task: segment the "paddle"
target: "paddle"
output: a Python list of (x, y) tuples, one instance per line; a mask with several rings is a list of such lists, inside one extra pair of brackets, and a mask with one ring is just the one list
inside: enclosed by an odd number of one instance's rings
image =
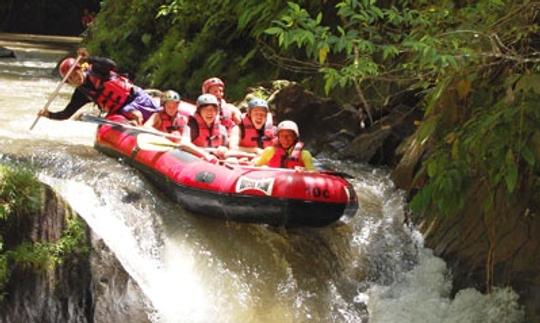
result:
[(137, 146), (142, 150), (161, 151), (163, 152), (172, 150), (177, 148), (181, 148), (183, 145), (179, 143), (176, 143), (167, 139), (163, 137), (159, 137), (153, 134), (142, 133), (137, 136)]
[[(181, 149), (184, 145), (174, 142), (162, 137), (157, 137), (151, 134), (143, 134), (145, 133), (137, 135), (137, 144), (141, 150), (164, 151), (169, 151), (177, 148)], [(241, 152), (227, 152), (225, 157), (233, 157), (244, 158), (242, 157), (252, 158), (255, 156), (253, 153)], [(208, 148), (204, 148), (208, 152), (212, 152), (216, 149)]]
[[(55, 90), (50, 96), (48, 100), (45, 105), (40, 111), (48, 111), (48, 109), (50, 105), (54, 99), (58, 94), (63, 85), (76, 67), (78, 66), (78, 64), (82, 57), (81, 55), (77, 56), (75, 63), (70, 67), (70, 68), (66, 74), (63, 78), (57, 85), (56, 89)], [(41, 115), (38, 115), (35, 119), (30, 128), (31, 131), (37, 123), (38, 121), (41, 117)]]
[[(151, 134), (157, 136), (176, 139), (180, 140), (182, 137), (175, 135), (144, 127), (136, 126), (131, 125), (117, 122), (94, 116), (89, 114), (83, 114), (80, 120), (82, 121), (95, 123), (99, 124), (103, 124), (121, 127), (143, 133)], [(171, 143), (174, 144), (174, 142), (166, 140)]]

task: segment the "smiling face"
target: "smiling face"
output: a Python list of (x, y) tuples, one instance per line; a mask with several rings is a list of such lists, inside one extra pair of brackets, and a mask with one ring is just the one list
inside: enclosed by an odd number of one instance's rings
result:
[(224, 87), (223, 87), (219, 85), (215, 85), (208, 88), (208, 93), (214, 95), (216, 98), (221, 99), (223, 98), (224, 94)]
[(67, 83), (74, 86), (79, 86), (83, 84), (84, 83), (85, 75), (82, 69), (81, 68), (77, 66), (72, 72), (69, 76), (67, 80)]
[(282, 148), (286, 150), (296, 143), (297, 139), (296, 133), (294, 131), (290, 130), (280, 130), (278, 133), (278, 141)]
[(259, 107), (255, 107), (250, 110), (250, 118), (253, 125), (256, 129), (261, 129), (264, 125), (266, 123), (267, 113), (266, 109)]
[(166, 101), (164, 105), (165, 112), (170, 116), (172, 117), (176, 115), (178, 111), (179, 103), (180, 102), (174, 101)]
[(218, 109), (218, 107), (214, 105), (206, 105), (199, 107), (199, 113), (206, 124), (209, 126), (213, 123), (217, 115)]

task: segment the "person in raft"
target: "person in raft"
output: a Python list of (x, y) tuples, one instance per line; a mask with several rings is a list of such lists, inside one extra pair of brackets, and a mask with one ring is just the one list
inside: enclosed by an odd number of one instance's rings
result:
[(163, 109), (159, 112), (153, 113), (143, 126), (154, 128), (160, 131), (172, 134), (178, 136), (178, 139), (170, 138), (174, 141), (179, 142), (184, 128), (187, 123), (187, 118), (179, 112), (179, 106), (181, 98), (177, 91), (169, 90), (163, 93), (160, 100)]
[[(67, 83), (76, 87), (69, 103), (63, 111), (53, 112), (43, 109), (39, 111), (38, 115), (52, 119), (63, 120), (70, 117), (86, 103), (93, 102), (97, 104), (100, 109), (108, 114), (121, 114), (137, 125), (142, 125), (154, 112), (158, 112), (160, 108), (147, 93), (135, 85), (128, 79), (116, 73), (116, 63), (111, 59), (89, 55), (85, 49), (79, 49), (77, 54), (81, 57), (82, 64), (77, 64), (67, 79)], [(63, 78), (77, 61), (73, 58), (66, 58), (59, 64), (59, 73)]]
[(220, 123), (229, 131), (236, 125), (241, 122), (241, 113), (239, 109), (235, 106), (231, 104), (226, 102), (224, 98), (224, 90), (225, 86), (224, 82), (220, 79), (216, 77), (212, 77), (204, 81), (202, 85), (202, 94), (212, 94), (217, 98), (218, 102), (219, 111), (220, 119)]
[(229, 146), (229, 155), (233, 155), (237, 152), (244, 153), (250, 153), (254, 157), (261, 154), (265, 148), (272, 146), (274, 142), (276, 129), (272, 122), (272, 116), (269, 110), (268, 104), (266, 100), (258, 98), (253, 98), (248, 102), (247, 111), (242, 117), (241, 123), (233, 127), (230, 133)]
[(189, 117), (187, 124), (184, 128), (181, 144), (183, 149), (191, 152), (211, 162), (217, 162), (216, 158), (223, 159), (227, 150), (226, 146), (228, 139), (227, 132), (224, 126), (220, 124), (220, 120), (218, 116), (219, 106), (218, 98), (211, 94), (204, 94), (199, 96), (196, 103), (197, 109), (194, 115)]
[(265, 148), (261, 155), (253, 161), (253, 164), (257, 166), (262, 166), (264, 165), (272, 167), (290, 168), (298, 170), (305, 170), (312, 171), (314, 168), (311, 153), (303, 148), (304, 144), (299, 139), (299, 132), (297, 124), (294, 121), (286, 120), (279, 123), (277, 129), (277, 142), (275, 145)]

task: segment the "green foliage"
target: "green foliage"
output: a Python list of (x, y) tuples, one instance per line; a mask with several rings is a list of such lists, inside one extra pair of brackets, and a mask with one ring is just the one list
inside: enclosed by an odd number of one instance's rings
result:
[[(314, 16), (294, 2), (289, 2), (287, 11), (278, 19), (273, 21), (273, 26), (266, 29), (266, 33), (276, 39), (277, 45), (285, 49), (296, 47), (302, 48), (312, 63), (318, 64), (318, 71), (324, 75), (326, 92), (329, 93), (337, 87), (348, 88), (367, 80), (372, 82), (372, 88), (376, 89), (380, 81), (397, 83), (403, 87), (426, 88), (433, 86), (446, 74), (456, 72), (465, 67), (481, 62), (488, 56), (499, 53), (500, 39), (523, 39), (533, 34), (539, 27), (530, 21), (519, 21), (522, 26), (518, 25), (511, 29), (505, 29), (505, 25), (495, 23), (509, 12), (525, 8), (530, 5), (527, 1), (509, 2), (483, 0), (464, 5), (457, 5), (452, 2), (437, 2), (427, 1), (419, 2), (397, 1), (384, 7), (373, 1), (344, 0), (337, 3), (334, 11), (327, 11), (328, 18), (318, 11)], [(495, 31), (503, 32), (500, 36), (491, 33)]]
[(48, 244), (38, 243), (23, 242), (15, 248), (6, 252), (6, 256), (10, 262), (12, 261), (19, 266), (24, 268), (28, 268), (40, 270), (44, 270), (48, 268), (53, 264), (49, 256), (50, 252), (49, 251), (50, 247)]
[(8, 260), (9, 261), (8, 253), (5, 253), (2, 233), (4, 225), (10, 218), (20, 218), (29, 215), (39, 210), (41, 194), (42, 194), (41, 188), (34, 175), (30, 170), (23, 168), (16, 168), (5, 165), (0, 165), (0, 301), (3, 297), (3, 287), (9, 276)]
[(84, 255), (88, 252), (86, 232), (84, 222), (77, 216), (70, 213), (65, 219), (66, 225), (60, 238), (53, 242), (34, 242), (24, 241), (8, 248), (4, 244), (2, 234), (18, 235), (11, 230), (20, 230), (20, 219), (29, 217), (38, 212), (41, 206), (42, 186), (29, 169), (0, 165), (0, 302), (4, 296), (3, 289), (10, 276), (10, 271), (16, 266), (37, 270), (53, 269), (56, 265), (60, 264), (71, 255), (78, 254)]
[(21, 244), (12, 250), (6, 252), (7, 258), (20, 266), (41, 270), (48, 269), (52, 269), (57, 265), (62, 263), (69, 256), (75, 254), (84, 255), (89, 251), (86, 245), (86, 235), (84, 223), (79, 217), (75, 216), (66, 219), (66, 227), (63, 232), (61, 237), (55, 242), (39, 243), (32, 243), (26, 242)]
[(0, 302), (3, 300), (4, 296), (3, 289), (4, 291), (4, 286), (7, 281), (9, 277), (9, 275), (8, 264), (6, 255), (2, 253), (3, 247), (3, 243), (1, 239), (2, 238), (0, 235)]
[[(434, 151), (424, 163), (419, 175), (428, 177), (429, 181), (414, 198), (411, 203), (411, 208), (417, 212), (432, 207), (442, 214), (452, 215), (464, 208), (464, 196), (481, 196), (484, 201), (478, 201), (484, 207), (483, 212), (490, 212), (496, 199), (495, 195), (501, 187), (506, 193), (506, 200), (510, 205), (518, 203), (527, 208), (534, 204), (534, 193), (540, 182), (540, 143), (536, 138), (540, 138), (540, 110), (537, 105), (540, 100), (540, 88), (528, 86), (532, 80), (536, 80), (540, 75), (536, 74), (525, 74), (508, 78), (517, 81), (510, 84), (494, 82), (490, 79), (476, 79), (479, 89), (471, 93), (469, 98), (474, 104), (471, 112), (472, 116), (464, 123), (445, 126), (440, 122), (433, 126), (426, 124), (416, 134), (421, 139), (425, 134), (422, 130), (428, 127), (432, 130), (429, 135), (439, 143)], [(499, 95), (486, 100), (486, 94), (498, 89)], [(488, 191), (476, 194), (480, 187), (487, 187)], [(453, 95), (451, 88), (446, 88), (445, 95)]]
[[(538, 8), (527, 1), (493, 1), (487, 0), (463, 3), (426, 1), (393, 1), (384, 6), (375, 1), (342, 0), (335, 5), (335, 11), (311, 14), (299, 5), (290, 1), (287, 11), (265, 30), (283, 50), (302, 49), (306, 56), (324, 77), (326, 94), (340, 88), (356, 90), (360, 100), (364, 93), (380, 93), (381, 83), (393, 83), (395, 88), (420, 90), (424, 95), (425, 118), (415, 135), (416, 142), (429, 143), (432, 147), (416, 177), (417, 181), (427, 178), (427, 182), (411, 202), (411, 208), (418, 212), (427, 209), (436, 210), (439, 214), (452, 215), (464, 209), (467, 196), (482, 196), (485, 213), (496, 203), (495, 192), (505, 191), (507, 203), (521, 203), (526, 207), (533, 204), (533, 187), (538, 187), (539, 177), (538, 146), (534, 139), (540, 137), (537, 130), (540, 124), (538, 88), (539, 76), (530, 72), (539, 71), (537, 32), (539, 28), (531, 12), (538, 14)], [(375, 99), (373, 95), (369, 98), (374, 105), (382, 105), (392, 97), (393, 92), (388, 92)], [(477, 195), (482, 188), (489, 190)]]
[(10, 216), (16, 216), (20, 214), (28, 214), (34, 212), (39, 209), (41, 193), (41, 188), (34, 175), (31, 171), (23, 168), (15, 168), (8, 166), (0, 165), (0, 221)]
[(203, 2), (177, 0), (165, 1), (125, 0), (104, 2), (96, 23), (96, 28), (87, 45), (93, 53), (111, 57), (130, 72), (137, 73), (137, 81), (144, 86), (157, 87), (163, 89), (171, 88), (180, 92), (188, 99), (198, 96), (202, 82), (211, 76), (220, 76), (227, 84), (227, 96), (235, 98), (242, 98), (245, 88), (255, 81), (265, 80), (272, 71), (273, 67), (263, 63), (263, 58), (257, 47), (257, 42), (266, 37), (263, 32), (285, 5), (283, 1), (262, 2), (254, 0), (232, 1), (219, 1), (215, 0)]
[(430, 180), (426, 186), (417, 194), (411, 202), (410, 206), (413, 211), (418, 212), (426, 208), (433, 204), (443, 215), (453, 215), (463, 207), (465, 203), (463, 191), (468, 187), (470, 180), (468, 175), (466, 165), (460, 161), (453, 160), (446, 155), (443, 150), (431, 156), (429, 160), (425, 165)]
[(86, 225), (80, 217), (74, 215), (66, 219), (66, 226), (59, 240), (55, 243), (51, 245), (51, 256), (56, 264), (60, 264), (65, 260), (67, 256), (74, 254), (80, 255), (84, 255), (88, 254), (89, 250), (87, 243)]
[(165, 1), (144, 0), (116, 0), (114, 1), (103, 1), (100, 12), (96, 18), (88, 40), (88, 47), (91, 53), (104, 55), (113, 58), (117, 63), (122, 71), (135, 75), (141, 81), (145, 81), (145, 75), (139, 75), (140, 63), (151, 53), (152, 53), (161, 40), (158, 36), (163, 32), (166, 26), (155, 20), (156, 13), (159, 7), (165, 3)]

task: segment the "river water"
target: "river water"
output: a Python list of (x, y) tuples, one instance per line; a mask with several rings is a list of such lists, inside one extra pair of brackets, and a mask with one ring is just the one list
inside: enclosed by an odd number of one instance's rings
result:
[[(261, 225), (232, 223), (191, 214), (169, 200), (138, 173), (120, 161), (101, 154), (93, 149), (95, 125), (76, 121), (40, 120), (34, 130), (28, 131), (36, 113), (45, 103), (59, 81), (52, 73), (58, 59), (64, 55), (67, 47), (76, 43), (77, 39), (40, 39), (30, 42), (24, 37), (7, 38), (0, 34), (0, 44), (16, 51), (17, 59), (0, 59), (0, 163), (23, 163), (34, 167), (42, 180), (55, 188), (102, 238), (150, 300), (153, 310), (147, 314), (152, 322), (521, 322), (523, 315), (517, 304), (517, 297), (512, 290), (500, 289), (490, 295), (484, 295), (471, 288), (460, 292), (450, 300), (451, 276), (444, 262), (423, 246), (421, 234), (404, 225), (405, 204), (403, 193), (395, 189), (385, 170), (339, 162), (334, 163), (336, 168), (356, 175), (353, 181), (361, 207), (357, 215), (325, 228), (288, 230)], [(50, 110), (63, 109), (73, 89), (65, 85)]]

